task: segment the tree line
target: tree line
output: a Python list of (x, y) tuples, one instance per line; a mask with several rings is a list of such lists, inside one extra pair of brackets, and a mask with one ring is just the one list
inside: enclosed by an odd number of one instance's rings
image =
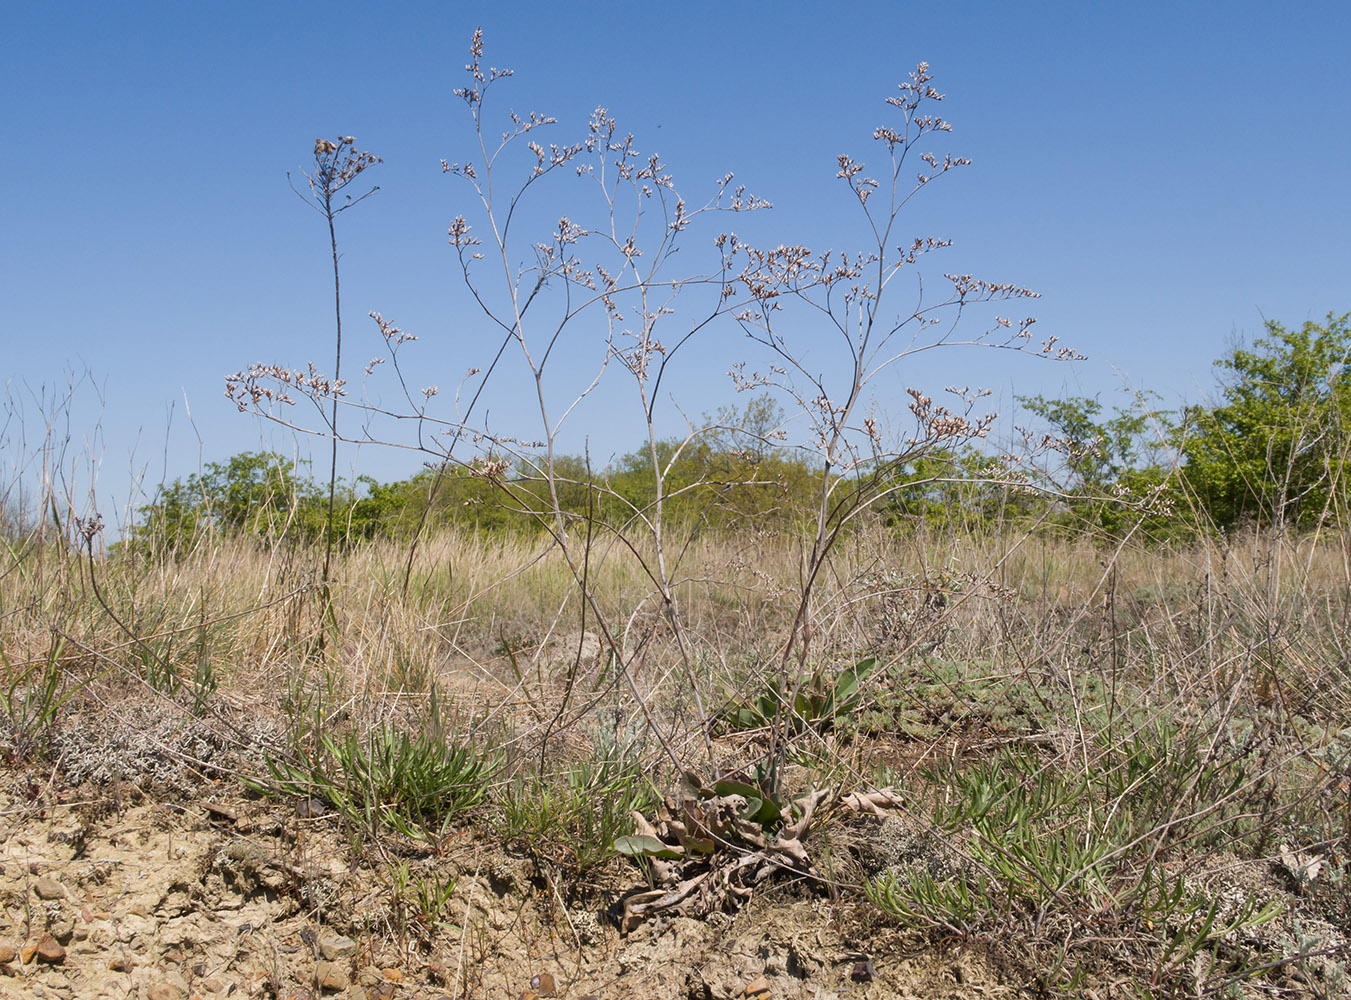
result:
[[(1351, 449), (1351, 313), (1290, 329), (1273, 321), (1249, 344), (1235, 346), (1215, 363), (1221, 379), (1214, 401), (1173, 411), (1157, 407), (1158, 396), (1144, 391), (1111, 408), (1092, 397), (1021, 397), (1020, 439), (999, 451), (990, 446), (932, 449), (890, 465), (855, 470), (859, 490), (868, 489), (874, 516), (899, 529), (917, 524), (967, 532), (1034, 524), (1116, 538), (1131, 530), (1162, 541), (1251, 526), (1303, 532), (1348, 523), (1348, 494), (1344, 474)], [(814, 518), (820, 495), (820, 472), (809, 453), (779, 441), (784, 412), (773, 398), (765, 396), (717, 413), (704, 434), (645, 445), (599, 469), (580, 456), (554, 457), (555, 483), (564, 513), (619, 528), (633, 519), (652, 516), (659, 495), (655, 468), (662, 468), (661, 516), (714, 529), (792, 530)], [(535, 456), (490, 455), (473, 462), (429, 467), (406, 479), (386, 483), (364, 476), (337, 488), (336, 541), (350, 545), (379, 537), (408, 538), (418, 530), (455, 525), (490, 532), (547, 530), (548, 490)], [(329, 487), (315, 480), (305, 463), (271, 452), (242, 453), (167, 485), (140, 512), (130, 542), (170, 551), (186, 549), (208, 533), (250, 535), (269, 540), (319, 541), (326, 534)]]

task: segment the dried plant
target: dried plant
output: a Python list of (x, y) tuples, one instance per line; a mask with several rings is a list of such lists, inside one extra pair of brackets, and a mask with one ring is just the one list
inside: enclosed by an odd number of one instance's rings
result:
[[(1343, 834), (1340, 668), (1311, 667), (1346, 645), (1330, 594), (1345, 583), (1333, 564), (1323, 603), (1289, 591), (1280, 566), (1314, 566), (1315, 554), (1245, 547), (1245, 573), (1210, 543), (1163, 563), (1126, 532), (1110, 550), (1074, 546), (998, 516), (987, 534), (928, 533), (921, 518), (888, 535), (869, 514), (904, 490), (944, 481), (908, 475), (920, 460), (985, 440), (994, 423), (985, 389), (954, 384), (937, 395), (905, 383), (907, 361), (936, 348), (987, 348), (1058, 362), (1082, 357), (1015, 314), (1035, 292), (953, 270), (930, 299), (919, 266), (951, 241), (898, 236), (911, 200), (969, 161), (927, 147), (950, 130), (924, 63), (887, 102), (890, 121), (874, 130), (882, 168), (840, 155), (834, 170), (869, 239), (862, 250), (820, 251), (798, 244), (759, 248), (713, 220), (770, 206), (725, 176), (704, 198), (687, 200), (664, 165), (602, 107), (577, 139), (549, 141), (562, 127), (550, 114), (509, 112), (501, 132), (488, 124), (499, 86), (513, 74), (483, 64), (482, 34), (475, 34), (462, 88), (475, 152), (442, 166), (468, 196), (446, 231), (461, 276), (493, 335), (451, 392), (412, 381), (415, 336), (373, 310), (380, 351), (364, 374), (395, 379), (399, 405), (373, 405), (309, 366), (256, 365), (232, 376), (227, 389), (240, 408), (341, 441), (339, 405), (364, 414), (363, 438), (420, 451), (437, 474), (470, 477), (539, 530), (506, 557), (477, 538), (458, 548), (428, 541), (415, 577), (413, 545), (405, 552), (403, 597), (418, 578), (429, 642), (494, 641), (509, 701), (530, 720), (508, 738), (506, 828), (554, 831), (559, 851), (592, 821), (556, 764), (559, 745), (588, 738), (582, 720), (620, 727), (638, 717), (691, 793), (622, 845), (642, 860), (667, 862), (698, 824), (734, 854), (671, 876), (638, 903), (662, 912), (713, 880), (744, 894), (750, 884), (723, 876), (742, 865), (832, 877), (789, 850), (806, 827), (804, 803), (834, 801), (836, 784), (866, 785), (867, 763), (849, 741), (903, 732), (918, 762), (874, 787), (907, 789), (885, 805), (944, 841), (956, 867), (944, 874), (867, 872), (862, 880), (885, 912), (948, 934), (1017, 934), (1033, 950), (1057, 937), (1063, 958), (1101, 945), (1105, 927), (1165, 986), (1239, 979), (1247, 967), (1195, 972), (1191, 964), (1225, 955), (1220, 936), (1265, 932), (1276, 911), (1250, 895), (1225, 916), (1196, 865), (1196, 845), (1258, 859), (1286, 848), (1308, 871)], [(683, 458), (727, 438), (812, 457), (812, 519), (799, 531), (710, 540), (700, 521), (670, 516), (675, 498), (761, 485), (754, 462), (730, 484), (710, 467), (692, 481), (674, 475)], [(563, 433), (604, 381), (629, 390), (652, 491), (636, 496), (605, 470), (562, 453)], [(699, 366), (701, 343), (730, 328), (743, 336), (728, 387), (789, 403), (791, 416), (753, 422), (687, 415), (666, 391), (684, 365)], [(1002, 456), (988, 465), (1004, 503), (1040, 485)], [(496, 391), (531, 401), (488, 423), (482, 403)], [(1310, 615), (1321, 615), (1317, 650), (1294, 638)], [(301, 399), (318, 406), (318, 426), (290, 414)], [(1045, 807), (1034, 816), (1016, 812), (1033, 793)], [(1336, 761), (1308, 781), (1319, 753)]]
[[(332, 381), (318, 379), (311, 365), (308, 382), (295, 381), (296, 387), (308, 390), (314, 398), (330, 398), (331, 404), (328, 429), (331, 437), (331, 460), (325, 553), (322, 574), (323, 597), (326, 606), (332, 602), (329, 586), (334, 537), (334, 508), (337, 478), (338, 424), (338, 403), (344, 384), (341, 377), (342, 337), (341, 289), (336, 222), (337, 217), (379, 190), (376, 186), (355, 197), (344, 193), (367, 169), (382, 161), (380, 157), (357, 149), (355, 137), (340, 135), (336, 141), (318, 137), (313, 147), (314, 163), (311, 171), (300, 171), (306, 182), (306, 193), (292, 184), (292, 189), (303, 201), (324, 217), (328, 229), (334, 282), (335, 336), (335, 360)], [(228, 396), (234, 383), (226, 383)]]
[[(496, 349), (471, 368), (455, 394), (455, 414), (433, 409), (438, 388), (410, 389), (399, 349), (414, 337), (373, 312), (387, 354), (367, 366), (368, 377), (387, 359), (399, 380), (407, 410), (381, 410), (345, 399), (371, 413), (415, 422), (415, 443), (441, 471), (454, 463), (499, 486), (509, 504), (532, 515), (553, 540), (577, 587), (579, 629), (598, 631), (615, 673), (679, 767), (687, 767), (632, 678), (650, 654), (653, 629), (635, 608), (625, 623), (609, 617), (593, 588), (593, 561), (629, 555), (651, 582), (651, 600), (682, 671), (710, 766), (717, 766), (708, 731), (713, 718), (696, 666), (703, 640), (691, 631), (677, 599), (690, 534), (665, 517), (671, 470), (682, 455), (722, 429), (716, 420), (694, 421), (664, 398), (662, 382), (721, 322), (739, 325), (765, 364), (738, 363), (729, 374), (736, 391), (771, 387), (795, 403), (808, 428), (797, 446), (817, 456), (816, 521), (805, 547), (797, 610), (779, 649), (778, 687), (791, 707), (796, 686), (810, 674), (816, 588), (839, 538), (857, 516), (897, 488), (895, 472), (920, 455), (985, 437), (994, 415), (978, 410), (985, 391), (949, 388), (949, 404), (907, 388), (910, 430), (890, 432), (891, 413), (865, 411), (865, 398), (910, 355), (938, 347), (984, 345), (1061, 359), (1079, 356), (1049, 338), (1034, 346), (1030, 318), (1015, 321), (997, 315), (973, 338), (956, 334), (956, 322), (973, 307), (1036, 297), (1028, 289), (962, 274), (946, 275), (952, 290), (938, 302), (925, 301), (920, 284), (913, 308), (894, 317), (884, 302), (896, 281), (950, 241), (924, 237), (893, 247), (903, 210), (919, 191), (969, 160), (926, 152), (921, 144), (951, 127), (930, 108), (942, 99), (922, 64), (887, 102), (899, 119), (874, 131), (890, 162), (881, 182), (850, 156), (838, 157), (838, 171), (875, 241), (860, 252), (814, 252), (803, 245), (758, 249), (728, 231), (715, 235), (708, 269), (676, 272), (677, 254), (708, 215), (770, 208), (726, 175), (703, 202), (687, 202), (657, 154), (645, 153), (605, 108), (596, 109), (580, 141), (544, 142), (558, 120), (541, 112), (508, 113), (505, 131), (492, 133), (485, 117), (492, 93), (512, 72), (483, 65), (481, 31), (471, 45), (467, 84), (454, 91), (468, 111), (477, 150), (472, 160), (443, 162), (443, 171), (466, 182), (476, 204), (476, 221), (458, 213), (447, 231), (466, 286), (501, 337)], [(654, 495), (635, 504), (591, 472), (561, 467), (557, 441), (564, 425), (613, 367), (628, 376), (645, 431)], [(326, 434), (338, 441), (336, 413), (343, 387), (309, 372), (257, 365), (231, 378), (228, 391), (239, 405), (294, 423), (277, 410), (300, 395), (333, 404)], [(528, 376), (535, 417), (506, 431), (474, 422), (475, 407), (508, 350), (514, 352)], [(575, 219), (565, 213), (542, 239), (517, 235), (536, 196), (554, 175), (570, 176), (593, 194)], [(629, 510), (620, 522), (576, 515), (560, 495), (579, 488)], [(823, 375), (803, 360), (804, 337), (818, 338), (822, 327), (839, 343), (840, 360)], [(595, 360), (590, 379), (570, 388), (555, 370), (562, 353)], [(687, 432), (672, 445), (661, 438), (667, 412), (684, 421)], [(570, 673), (553, 719), (561, 725), (569, 714), (576, 677)], [(781, 332), (788, 308), (809, 318), (789, 335)], [(544, 485), (544, 495), (523, 488), (518, 469)], [(766, 440), (789, 441), (786, 427), (761, 429)], [(602, 325), (604, 340), (587, 342), (581, 331)], [(780, 736), (792, 730), (781, 710), (773, 728)], [(347, 145), (351, 170), (369, 165)], [(513, 190), (504, 178), (517, 169), (523, 178)], [(516, 267), (525, 245), (535, 264)], [(458, 453), (465, 442), (481, 457)]]
[[(925, 151), (921, 144), (952, 128), (933, 108), (944, 98), (933, 86), (928, 65), (922, 62), (887, 102), (900, 121), (876, 127), (873, 138), (884, 148), (888, 163), (881, 181), (866, 173), (865, 164), (840, 154), (836, 177), (846, 185), (876, 242), (860, 252), (814, 252), (804, 246), (780, 246), (771, 250), (749, 247), (730, 234), (717, 240), (728, 261), (742, 262), (736, 278), (749, 301), (734, 316), (752, 341), (767, 350), (770, 359), (760, 370), (740, 366), (731, 373), (738, 392), (768, 386), (783, 390), (795, 403), (810, 427), (805, 446), (815, 451), (820, 469), (816, 522), (804, 558), (797, 613), (781, 648), (778, 684), (791, 692), (809, 675), (808, 659), (815, 628), (814, 594), (835, 545), (850, 522), (899, 487), (896, 472), (923, 455), (986, 438), (996, 414), (978, 410), (989, 390), (950, 386), (945, 391), (952, 401), (944, 404), (918, 389), (905, 387), (912, 427), (904, 431), (887, 431), (892, 415), (864, 405), (883, 376), (895, 372), (908, 357), (940, 347), (979, 346), (1022, 352), (1061, 361), (1083, 358), (1051, 336), (1034, 345), (1031, 317), (1015, 320), (996, 314), (981, 333), (963, 337), (957, 323), (973, 306), (1038, 298), (1037, 293), (1010, 283), (985, 281), (968, 274), (944, 274), (951, 290), (936, 301), (928, 301), (917, 276), (910, 311), (887, 308), (894, 286), (927, 254), (949, 248), (951, 241), (922, 236), (896, 246), (895, 240), (904, 209), (919, 192), (970, 160)], [(819, 361), (807, 362), (806, 344), (830, 338), (841, 359), (823, 374)]]

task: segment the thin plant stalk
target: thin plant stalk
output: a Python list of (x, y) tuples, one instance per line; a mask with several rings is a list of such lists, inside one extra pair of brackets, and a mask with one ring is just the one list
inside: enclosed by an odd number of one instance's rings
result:
[[(329, 233), (334, 285), (335, 327), (335, 362), (331, 388), (331, 413), (329, 417), (329, 435), (331, 443), (330, 479), (327, 505), (325, 550), (321, 578), (322, 618), (328, 618), (332, 610), (331, 579), (336, 491), (336, 471), (339, 439), (338, 412), (343, 383), (341, 377), (342, 334), (341, 293), (339, 258), (335, 221), (337, 216), (379, 190), (376, 186), (355, 198), (348, 194), (339, 202), (339, 196), (362, 172), (382, 160), (370, 153), (357, 150), (353, 136), (339, 136), (336, 142), (321, 138), (315, 140), (313, 173), (302, 171), (307, 181), (309, 194), (304, 196), (292, 183), (292, 188), (299, 197), (323, 216)], [(321, 629), (319, 640), (320, 651), (324, 648), (324, 634)]]

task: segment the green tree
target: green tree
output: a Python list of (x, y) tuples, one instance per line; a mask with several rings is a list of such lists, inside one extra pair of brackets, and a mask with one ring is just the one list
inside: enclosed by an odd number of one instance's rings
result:
[(1346, 515), (1345, 473), (1351, 424), (1351, 314), (1329, 314), (1324, 324), (1308, 322), (1293, 331), (1273, 321), (1266, 324), (1265, 335), (1215, 362), (1227, 374), (1219, 407), (1189, 409), (1181, 443), (1185, 484), (1198, 509), (1216, 526), (1227, 529), (1245, 522), (1284, 528), (1307, 529)]
[(911, 527), (922, 524), (930, 529), (965, 534), (986, 532), (1029, 513), (1030, 494), (1009, 490), (1009, 484), (1018, 478), (997, 459), (973, 446), (958, 449), (936, 448), (889, 471), (888, 478), (892, 485), (888, 499), (879, 509), (887, 525)]
[[(505, 470), (500, 485), (476, 473), (476, 467), (449, 465), (443, 469), (428, 468), (410, 478), (383, 484), (367, 476), (358, 477), (366, 495), (350, 499), (346, 525), (337, 525), (339, 539), (355, 540), (379, 537), (409, 539), (425, 514), (427, 527), (463, 526), (483, 531), (524, 530), (530, 532), (538, 530), (538, 521), (527, 512), (539, 509), (544, 502), (535, 494), (529, 460), (524, 460), (515, 469)], [(499, 458), (491, 454), (484, 459), (488, 464)]]
[[(662, 439), (655, 443), (656, 466), (663, 471), (664, 517), (670, 521), (697, 522), (715, 528), (743, 527), (752, 522), (758, 529), (783, 530), (799, 525), (813, 515), (813, 496), (820, 480), (800, 454), (781, 444), (785, 410), (768, 394), (751, 398), (744, 407), (720, 407), (714, 415), (704, 414), (704, 431), (692, 439)], [(652, 447), (646, 445), (616, 461), (603, 478), (611, 495), (602, 497), (601, 509), (609, 522), (618, 523), (639, 511), (647, 512), (656, 499), (656, 485)]]
[(245, 453), (232, 456), (226, 463), (207, 463), (201, 471), (164, 487), (155, 502), (140, 509), (141, 522), (133, 531), (133, 540), (170, 551), (190, 547), (204, 531), (213, 530), (228, 534), (251, 534), (275, 539), (285, 533), (314, 538), (322, 529), (321, 501), (326, 495), (308, 475), (301, 475), (300, 463), (272, 452)]
[(1141, 440), (1161, 414), (1147, 411), (1144, 404), (1153, 393), (1138, 393), (1134, 404), (1126, 410), (1116, 409), (1112, 418), (1102, 419), (1103, 405), (1097, 398), (1069, 397), (1057, 400), (1048, 400), (1041, 396), (1017, 396), (1017, 400), (1024, 408), (1049, 424), (1055, 436), (1057, 449), (1062, 456), (1064, 476), (1059, 484), (1068, 491), (1103, 491), (1111, 487), (1126, 470), (1135, 467), (1149, 450)]
[(1167, 478), (1172, 463), (1167, 444), (1176, 429), (1172, 414), (1150, 406), (1158, 394), (1145, 391), (1135, 393), (1128, 407), (1114, 407), (1111, 416), (1105, 416), (1103, 404), (1097, 398), (1077, 397), (1049, 400), (1040, 395), (1015, 397), (1025, 410), (1038, 417), (1050, 427), (1049, 444), (1059, 463), (1042, 471), (1041, 484), (1060, 494), (1065, 519), (1076, 527), (1089, 526), (1114, 536), (1136, 524), (1144, 514), (1156, 529), (1163, 523), (1140, 509), (1140, 503), (1151, 499)]

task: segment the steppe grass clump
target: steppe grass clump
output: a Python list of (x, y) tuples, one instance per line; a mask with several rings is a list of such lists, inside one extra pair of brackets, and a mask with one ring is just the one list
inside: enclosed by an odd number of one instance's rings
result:
[(60, 716), (64, 705), (78, 694), (81, 684), (69, 684), (62, 665), (64, 643), (59, 638), (54, 640), (48, 653), (20, 663), (13, 663), (4, 651), (0, 648), (0, 668), (4, 671), (3, 683), (0, 687), (0, 724), (6, 729), (7, 755), (13, 761), (24, 760), (31, 753), (41, 750), (43, 742)]
[(960, 936), (1013, 934), (1055, 953), (1056, 974), (1072, 978), (1075, 969), (1106, 961), (1148, 970), (1149, 987), (1175, 987), (1194, 981), (1194, 959), (1203, 954), (1210, 979), (1243, 978), (1273, 946), (1253, 934), (1280, 916), (1286, 904), (1255, 888), (1235, 892), (1200, 877), (1207, 855), (1223, 850), (1255, 856), (1235, 835), (1234, 820), (1259, 808), (1272, 789), (1242, 766), (1243, 752), (1208, 760), (1204, 746), (1167, 727), (1156, 727), (1123, 743), (1101, 745), (1101, 752), (1087, 768), (1024, 744), (1008, 745), (962, 767), (929, 770), (929, 816), (965, 859), (953, 874), (939, 879), (923, 867), (888, 871), (868, 885), (869, 899), (902, 921), (932, 926)]
[(258, 792), (328, 805), (370, 836), (387, 829), (419, 841), (436, 843), (460, 814), (484, 802), (490, 782), (501, 765), (498, 756), (471, 743), (452, 743), (442, 734), (400, 731), (383, 724), (364, 735), (352, 730), (341, 735), (321, 734), (317, 747), (298, 762), (279, 757), (267, 756), (267, 780), (249, 779), (247, 783)]
[(634, 833), (635, 815), (649, 812), (659, 800), (650, 757), (632, 733), (627, 735), (598, 729), (593, 732), (591, 748), (577, 760), (560, 762), (562, 766), (524, 766), (494, 792), (495, 806), (489, 823), (510, 849), (528, 857), (553, 878), (586, 879), (604, 863), (616, 858), (615, 842)]

